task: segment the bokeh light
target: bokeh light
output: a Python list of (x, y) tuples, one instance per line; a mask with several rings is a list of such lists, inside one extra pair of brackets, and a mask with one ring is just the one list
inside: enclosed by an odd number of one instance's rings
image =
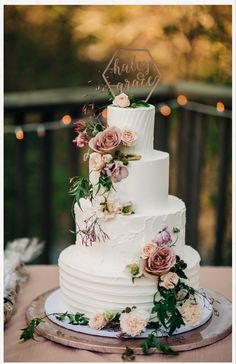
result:
[(70, 124), (72, 120), (70, 115), (65, 115), (62, 117), (62, 121), (65, 125), (69, 125)]
[(177, 103), (182, 106), (186, 105), (188, 100), (187, 101), (187, 97), (184, 95), (179, 95), (177, 98)]
[(16, 138), (17, 140), (21, 140), (24, 139), (24, 133), (22, 129), (18, 128), (17, 130), (16, 128), (15, 135), (16, 133)]
[(171, 108), (167, 105), (163, 105), (162, 107), (161, 105), (160, 112), (163, 116), (169, 116), (171, 113)]
[(225, 106), (224, 103), (223, 103), (219, 101), (220, 102), (217, 102), (216, 108), (218, 112), (223, 112), (225, 110)]

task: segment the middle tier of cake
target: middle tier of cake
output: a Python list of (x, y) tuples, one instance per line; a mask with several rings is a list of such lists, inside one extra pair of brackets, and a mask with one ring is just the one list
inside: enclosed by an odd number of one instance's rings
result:
[[(92, 247), (83, 245), (81, 235), (77, 233), (76, 242), (80, 251), (80, 255), (83, 260), (89, 262), (90, 266), (99, 265), (100, 269), (120, 271), (128, 264), (132, 263), (139, 259), (142, 247), (146, 243), (151, 241), (163, 228), (167, 227), (172, 236), (173, 243), (177, 239), (174, 247), (176, 254), (181, 255), (185, 244), (185, 213), (186, 211), (184, 202), (175, 196), (169, 196), (165, 208), (157, 209), (155, 214), (136, 214), (125, 216), (118, 214), (114, 219), (106, 221), (99, 220), (102, 230), (110, 237), (105, 242), (101, 241), (94, 242)], [(89, 200), (82, 199), (81, 204), (81, 209), (76, 203), (75, 208), (76, 230), (84, 230), (86, 225), (85, 221), (95, 214), (95, 210)], [(173, 228), (179, 229), (179, 233), (174, 233)]]
[[(114, 190), (110, 191), (123, 203), (130, 201), (133, 203), (136, 214), (155, 213), (158, 209), (165, 208), (168, 203), (169, 177), (169, 154), (161, 151), (153, 150), (150, 154), (137, 161), (130, 161), (128, 165), (128, 170), (129, 174), (127, 178), (121, 180), (120, 182), (114, 183)], [(96, 192), (96, 185), (99, 179), (100, 173), (93, 170), (90, 162), (90, 181), (94, 186)]]

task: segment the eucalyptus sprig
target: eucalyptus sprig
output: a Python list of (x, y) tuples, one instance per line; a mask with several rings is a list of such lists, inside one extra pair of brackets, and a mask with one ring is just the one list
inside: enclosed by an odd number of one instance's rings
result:
[(76, 176), (70, 179), (70, 184), (69, 195), (75, 196), (75, 200), (78, 204), (81, 209), (81, 207), (80, 200), (83, 198), (89, 198), (90, 201), (94, 200), (93, 199), (93, 186), (87, 177)]

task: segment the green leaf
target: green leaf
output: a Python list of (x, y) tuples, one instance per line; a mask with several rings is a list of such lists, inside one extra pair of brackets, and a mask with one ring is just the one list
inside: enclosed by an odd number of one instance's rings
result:
[(64, 320), (67, 316), (68, 312), (66, 310), (66, 312), (60, 315), (56, 315), (55, 317), (60, 321), (64, 321)]
[(155, 333), (151, 333), (147, 338), (147, 339), (142, 342), (141, 347), (145, 356), (149, 354), (149, 349), (151, 348), (155, 348), (165, 354), (170, 355), (177, 355), (177, 352), (176, 352), (167, 345), (162, 343), (158, 339), (154, 334)]
[(173, 233), (179, 233), (180, 231), (180, 229), (176, 227), (173, 227)]
[(172, 349), (167, 345), (163, 343), (158, 341), (156, 344), (156, 349), (157, 349), (165, 354), (170, 355), (178, 355), (178, 352), (177, 352)]
[(34, 339), (35, 328), (41, 323), (43, 322), (43, 319), (41, 318), (34, 318), (29, 322), (28, 326), (22, 329), (21, 328), (22, 333), (20, 337), (20, 340), (23, 340), (23, 342), (28, 341), (26, 340)]
[(134, 350), (128, 347), (127, 346), (125, 350), (122, 354), (122, 359), (125, 361), (133, 361), (135, 359)]

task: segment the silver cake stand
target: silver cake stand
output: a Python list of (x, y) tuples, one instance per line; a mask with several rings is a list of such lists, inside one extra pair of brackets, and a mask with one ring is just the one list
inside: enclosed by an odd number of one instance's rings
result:
[[(36, 328), (36, 332), (40, 335), (50, 340), (63, 345), (75, 348), (106, 353), (117, 353), (122, 354), (127, 346), (133, 348), (136, 354), (143, 354), (140, 345), (143, 338), (124, 339), (120, 339), (116, 337), (98, 336), (92, 333), (91, 330), (86, 333), (75, 331), (75, 327), (69, 329), (68, 324), (57, 321), (51, 315), (51, 319), (47, 318)], [(207, 296), (214, 299), (214, 309), (218, 314), (209, 314), (210, 319), (202, 325), (190, 331), (174, 335), (170, 337), (162, 337), (160, 340), (168, 345), (175, 351), (185, 351), (201, 347), (206, 346), (224, 338), (232, 331), (232, 306), (230, 301), (220, 294), (210, 290), (204, 290)], [(58, 293), (58, 289), (53, 289), (39, 296), (32, 301), (26, 312), (27, 322), (36, 317), (43, 317), (45, 314), (45, 302), (47, 312), (49, 309), (48, 302), (52, 305), (52, 297)], [(58, 312), (55, 307), (55, 312)]]

